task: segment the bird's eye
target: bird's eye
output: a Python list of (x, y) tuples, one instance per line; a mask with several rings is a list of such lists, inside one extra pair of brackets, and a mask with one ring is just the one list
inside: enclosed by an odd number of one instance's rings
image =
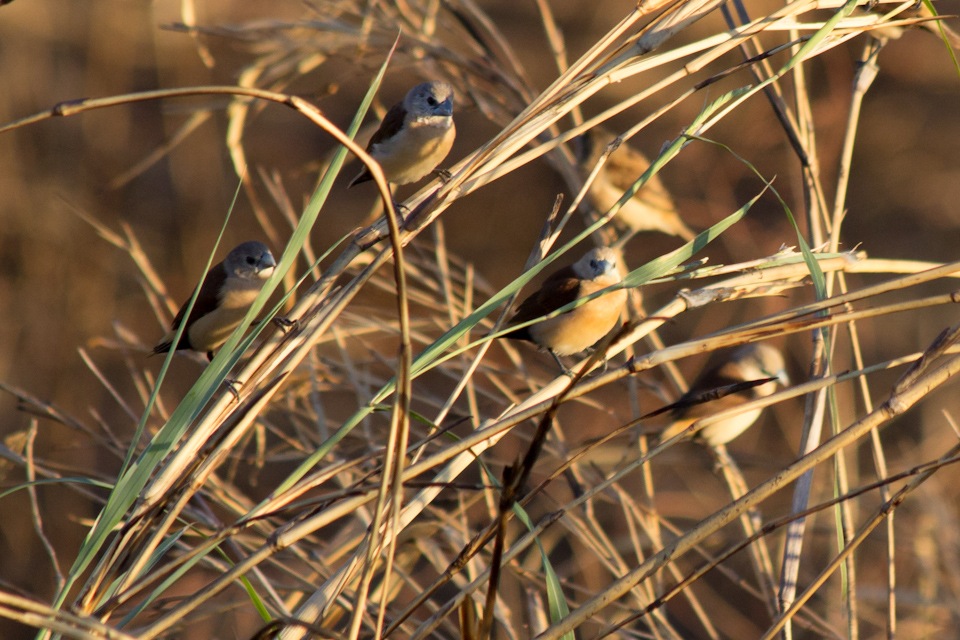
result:
[(255, 265), (257, 261), (255, 257), (249, 255), (246, 259), (247, 264), (251, 265)]
[(435, 106), (439, 103), (438, 102), (433, 96), (429, 96), (427, 99), (428, 104), (431, 106)]
[(598, 261), (596, 260), (591, 260), (590, 263), (592, 269), (595, 270), (599, 269), (600, 266)]

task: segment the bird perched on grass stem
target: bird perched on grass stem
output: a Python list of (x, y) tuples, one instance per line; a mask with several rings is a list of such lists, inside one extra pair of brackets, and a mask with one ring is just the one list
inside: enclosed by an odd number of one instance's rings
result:
[[(509, 339), (529, 341), (548, 351), (566, 374), (571, 373), (558, 357), (581, 352), (596, 344), (615, 327), (625, 304), (626, 290), (617, 289), (552, 318), (519, 328), (502, 336)], [(545, 280), (539, 290), (527, 297), (520, 305), (507, 326), (516, 326), (551, 313), (579, 299), (621, 282), (621, 277), (617, 267), (617, 252), (605, 247), (591, 250), (575, 263), (556, 271)]]
[[(919, 19), (921, 21), (916, 23), (916, 27), (929, 32), (939, 39), (945, 37), (950, 46), (960, 51), (960, 35), (943, 19), (936, 15), (922, 2), (918, 0), (916, 4), (898, 13), (891, 19), (895, 21)], [(874, 27), (868, 32), (873, 36), (882, 41), (900, 38), (909, 26), (890, 25)], [(876, 3), (866, 6), (864, 13), (883, 14), (895, 6), (899, 9), (899, 5), (882, 5)]]
[[(614, 219), (618, 225), (625, 228), (632, 234), (642, 231), (656, 231), (676, 236), (688, 241), (696, 235), (681, 219), (671, 195), (655, 174), (637, 193), (620, 208)], [(587, 200), (599, 213), (604, 213), (611, 208), (650, 166), (650, 161), (638, 150), (623, 142), (609, 156), (588, 189)], [(617, 136), (600, 126), (591, 129), (572, 141), (581, 175), (585, 179), (593, 170), (605, 152), (607, 147)]]
[[(176, 350), (189, 349), (206, 354), (209, 360), (213, 359), (214, 353), (229, 337), (235, 328), (239, 325), (262, 288), (265, 281), (274, 271), (276, 262), (268, 247), (261, 242), (250, 241), (241, 244), (230, 251), (224, 260), (211, 268), (199, 284), (200, 290), (189, 316), (185, 319), (189, 298), (181, 307), (172, 324), (172, 329), (153, 350), (154, 354), (166, 353), (172, 348)], [(186, 325), (177, 345), (173, 345), (176, 331), (185, 320)]]
[[(435, 170), (451, 150), (455, 137), (455, 128), (452, 116), (454, 95), (453, 87), (445, 82), (435, 81), (418, 84), (407, 93), (403, 100), (389, 109), (378, 129), (373, 135), (366, 150), (380, 165), (388, 183), (400, 185), (416, 182)], [(372, 180), (372, 175), (365, 166), (347, 187)]]
[[(783, 356), (779, 350), (767, 344), (746, 344), (736, 349), (719, 363), (700, 374), (688, 390), (676, 403), (672, 414), (673, 422), (661, 433), (661, 441), (675, 436), (698, 420), (741, 405), (749, 401), (768, 396), (776, 392), (778, 384), (789, 385)], [(749, 428), (761, 416), (762, 408), (756, 408), (709, 425), (697, 432), (694, 437), (712, 446), (725, 445)], [(734, 385), (765, 380), (769, 381), (741, 391), (730, 388)]]

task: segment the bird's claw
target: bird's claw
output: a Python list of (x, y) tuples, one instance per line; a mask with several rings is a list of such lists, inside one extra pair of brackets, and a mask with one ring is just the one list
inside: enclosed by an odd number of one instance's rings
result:
[(238, 387), (241, 383), (238, 381), (230, 379), (225, 379), (224, 384), (233, 397), (235, 401), (239, 404), (240, 398)]
[(553, 358), (563, 373), (565, 375), (571, 378), (575, 377), (575, 373), (570, 369), (561, 361), (559, 356), (553, 351), (548, 349), (548, 352)]
[(275, 316), (272, 320), (273, 323), (286, 334), (293, 330), (299, 329), (299, 320), (295, 319), (292, 320), (288, 318), (280, 316)]

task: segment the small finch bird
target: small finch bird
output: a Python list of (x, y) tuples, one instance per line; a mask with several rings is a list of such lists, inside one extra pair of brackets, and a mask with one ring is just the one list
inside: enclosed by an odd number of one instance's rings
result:
[[(625, 305), (626, 290), (618, 289), (594, 299), (555, 317), (520, 328), (504, 335), (508, 339), (529, 341), (548, 351), (565, 373), (570, 373), (558, 357), (581, 352), (596, 344), (614, 328)], [(579, 299), (620, 282), (621, 277), (617, 267), (617, 253), (612, 249), (604, 247), (591, 250), (575, 263), (556, 271), (545, 280), (539, 290), (527, 297), (520, 305), (507, 326), (515, 326), (546, 315)]]
[[(229, 337), (235, 328), (239, 325), (262, 288), (265, 281), (274, 271), (276, 262), (268, 247), (261, 242), (248, 241), (231, 250), (224, 260), (211, 268), (198, 286), (200, 290), (189, 317), (185, 319), (189, 298), (181, 307), (172, 324), (172, 329), (153, 350), (154, 354), (166, 353), (172, 348), (176, 350), (189, 349), (206, 354), (209, 360), (213, 359), (214, 353)], [(184, 321), (186, 325), (177, 346), (173, 345), (175, 333)]]
[[(620, 208), (614, 220), (632, 234), (642, 231), (656, 231), (690, 240), (696, 235), (681, 219), (671, 196), (656, 174), (628, 201)], [(649, 167), (650, 161), (639, 151), (624, 142), (611, 153), (588, 189), (587, 198), (594, 209), (601, 213), (608, 211)], [(595, 127), (572, 140), (582, 178), (586, 178), (592, 171), (609, 145), (617, 137), (602, 127)]]
[[(780, 351), (767, 344), (747, 344), (736, 349), (726, 359), (700, 374), (685, 394), (675, 403), (677, 407), (672, 414), (673, 422), (662, 432), (661, 440), (666, 440), (678, 434), (697, 420), (772, 394), (777, 390), (778, 384), (789, 385), (783, 356)], [(712, 446), (724, 445), (738, 436), (751, 426), (761, 415), (763, 409), (757, 408), (709, 425), (697, 432), (695, 437)], [(768, 379), (774, 379), (748, 389), (727, 394), (715, 399), (706, 400), (709, 396), (735, 384)]]
[[(436, 81), (418, 84), (409, 91), (403, 100), (390, 108), (377, 131), (373, 135), (366, 150), (380, 165), (388, 183), (400, 185), (416, 182), (435, 170), (452, 148), (456, 132), (452, 116), (454, 95), (453, 87), (445, 82)], [(360, 173), (351, 181), (347, 188), (371, 180), (372, 176), (365, 166)]]
[[(960, 50), (960, 35), (943, 19), (931, 19), (935, 16), (926, 5), (918, 1), (915, 5), (897, 14), (891, 20), (907, 20), (915, 18), (926, 19), (916, 24), (916, 28), (927, 31), (938, 38), (942, 38), (940, 29), (943, 28), (943, 34), (952, 48)], [(897, 26), (886, 26), (872, 29), (869, 33), (880, 40), (899, 39), (909, 27)], [(879, 4), (864, 11), (857, 11), (861, 16), (868, 13), (881, 14), (885, 13), (885, 9), (893, 8), (893, 4), (884, 6)]]

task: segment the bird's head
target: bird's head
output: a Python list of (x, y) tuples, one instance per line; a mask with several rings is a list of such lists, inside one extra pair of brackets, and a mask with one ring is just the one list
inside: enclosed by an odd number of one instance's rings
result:
[[(744, 370), (744, 379), (773, 378), (783, 386), (787, 386), (790, 382), (786, 369), (784, 357), (779, 350), (770, 345), (764, 344), (749, 344), (741, 347), (733, 354), (732, 360), (740, 363)], [(772, 386), (769, 393), (773, 392)]]
[(269, 248), (263, 243), (256, 241), (249, 241), (238, 246), (229, 253), (224, 261), (224, 265), (228, 273), (242, 278), (253, 279), (264, 279), (269, 278), (276, 266), (276, 262)]
[(608, 247), (597, 247), (588, 252), (573, 266), (574, 270), (579, 277), (588, 280), (594, 280), (602, 276), (615, 276), (619, 282), (620, 277), (618, 266), (619, 256), (615, 249)]
[(433, 117), (440, 117), (447, 118), (452, 116), (453, 112), (454, 91), (451, 84), (440, 81), (433, 81), (419, 84), (412, 88), (405, 97), (404, 105), (409, 113), (418, 119)]

